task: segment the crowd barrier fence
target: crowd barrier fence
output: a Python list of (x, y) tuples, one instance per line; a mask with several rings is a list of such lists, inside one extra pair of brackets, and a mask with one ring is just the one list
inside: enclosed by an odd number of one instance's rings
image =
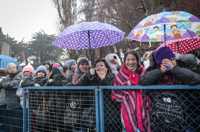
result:
[[(8, 127), (18, 128), (23, 129), (23, 132), (32, 132), (36, 131), (49, 132), (53, 131), (56, 132), (69, 132), (74, 130), (85, 130), (85, 132), (121, 132), (124, 128), (124, 124), (126, 124), (125, 130), (132, 131), (136, 130), (137, 132), (144, 131), (144, 132), (177, 131), (191, 131), (195, 132), (200, 131), (200, 85), (193, 86), (185, 85), (158, 85), (156, 86), (82, 86), (58, 87), (54, 86), (50, 87), (29, 87), (23, 88), (23, 112), (22, 109), (16, 114), (23, 113), (23, 126), (14, 126), (11, 124), (7, 124)], [(116, 100), (114, 101), (111, 97), (112, 88), (118, 94), (113, 96)], [(129, 121), (129, 124), (121, 123), (124, 121)], [(14, 118), (7, 115), (7, 119)], [(139, 122), (143, 124), (138, 124), (135, 120), (139, 120)], [(124, 98), (123, 102), (120, 98), (120, 97)], [(122, 116), (121, 112), (125, 115), (127, 116)], [(0, 115), (1, 119), (4, 116)], [(21, 102), (14, 102), (19, 104)], [(133, 106), (134, 102), (136, 107)], [(131, 119), (128, 115), (131, 115)], [(20, 117), (18, 121), (21, 121)]]

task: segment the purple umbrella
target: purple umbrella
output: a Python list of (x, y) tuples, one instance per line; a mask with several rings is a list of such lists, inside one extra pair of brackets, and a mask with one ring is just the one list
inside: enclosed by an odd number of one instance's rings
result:
[[(53, 45), (55, 45), (61, 48), (62, 49), (72, 49), (76, 50), (89, 49), (93, 49), (100, 48), (100, 47), (113, 45), (118, 42), (122, 41), (124, 39), (124, 35), (125, 33), (116, 27), (112, 25), (104, 23), (101, 23), (97, 21), (93, 21), (95, 22), (84, 22), (74, 25), (70, 26), (65, 29), (64, 30), (53, 43)], [(91, 56), (91, 51), (90, 53), (90, 58)]]

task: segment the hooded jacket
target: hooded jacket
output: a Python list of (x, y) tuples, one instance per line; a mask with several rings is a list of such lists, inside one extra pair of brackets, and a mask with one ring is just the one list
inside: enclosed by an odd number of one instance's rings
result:
[(17, 70), (15, 73), (8, 73), (8, 74), (5, 79), (3, 79), (1, 83), (2, 83), (2, 86), (5, 90), (6, 97), (7, 109), (11, 109), (18, 108), (20, 107), (19, 100), (19, 99), (16, 94), (16, 89), (11, 87), (15, 86), (19, 86), (19, 84), (22, 79), (22, 70), (19, 66)]
[[(63, 84), (63, 79), (64, 81), (67, 77), (66, 74), (61, 71), (57, 68), (56, 69), (58, 70), (55, 74), (54, 70), (50, 73), (47, 81), (45, 85), (46, 86), (62, 86)], [(51, 83), (49, 83), (49, 79), (53, 79), (55, 81)]]
[(174, 75), (174, 76), (178, 82), (180, 86), (180, 84), (191, 85), (195, 85), (200, 84), (200, 76), (197, 72), (197, 66), (196, 57), (192, 54), (184, 54), (179, 57), (177, 61), (178, 65), (179, 66), (174, 66), (174, 67), (171, 72), (170, 70), (168, 73), (162, 73), (159, 65), (155, 65), (147, 69), (147, 73), (141, 77), (140, 76), (139, 83), (142, 85), (153, 85), (160, 84), (162, 83), (158, 81), (159, 79), (165, 76), (165, 74), (169, 74), (169, 72)]
[(50, 73), (51, 72), (53, 68), (51, 67), (56, 63), (58, 63), (63, 69), (63, 66), (61, 62), (55, 62), (51, 64), (49, 68)]

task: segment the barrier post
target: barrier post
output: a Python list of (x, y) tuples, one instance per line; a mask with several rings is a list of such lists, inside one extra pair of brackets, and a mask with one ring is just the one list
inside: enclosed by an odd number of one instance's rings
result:
[(100, 95), (99, 93), (100, 108), (100, 126), (101, 132), (104, 132), (105, 131), (104, 124), (104, 106), (103, 95), (103, 91), (100, 87), (99, 91)]
[(96, 132), (100, 132), (99, 125), (99, 101), (98, 103), (99, 99), (98, 87), (96, 87), (95, 90), (95, 97), (96, 111)]
[(26, 91), (24, 87), (23, 90), (23, 132), (26, 132)]

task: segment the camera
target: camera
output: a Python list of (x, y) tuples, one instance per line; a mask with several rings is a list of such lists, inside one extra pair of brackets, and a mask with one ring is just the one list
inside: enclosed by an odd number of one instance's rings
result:
[(113, 59), (117, 59), (117, 57), (115, 56), (113, 56)]

